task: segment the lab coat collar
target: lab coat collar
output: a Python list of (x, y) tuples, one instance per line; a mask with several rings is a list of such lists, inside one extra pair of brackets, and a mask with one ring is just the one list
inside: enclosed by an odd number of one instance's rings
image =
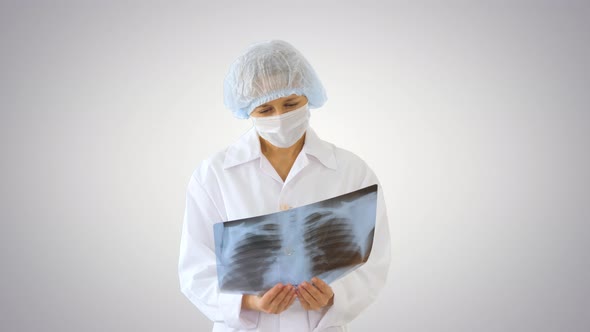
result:
[(260, 157), (261, 151), (258, 135), (254, 127), (253, 127), (240, 137), (234, 144), (230, 145), (226, 152), (223, 167), (225, 169), (252, 161)]
[[(226, 169), (260, 158), (261, 154), (260, 142), (256, 131), (254, 126), (228, 148), (224, 161), (223, 168)], [(320, 139), (311, 127), (306, 130), (305, 144), (302, 151), (317, 158), (323, 165), (331, 169), (337, 169), (337, 164), (333, 145)]]
[(303, 147), (303, 150), (306, 154), (311, 155), (318, 159), (323, 165), (331, 169), (337, 169), (337, 164), (333, 145), (325, 141), (321, 140), (313, 129), (309, 127), (306, 132), (305, 143)]

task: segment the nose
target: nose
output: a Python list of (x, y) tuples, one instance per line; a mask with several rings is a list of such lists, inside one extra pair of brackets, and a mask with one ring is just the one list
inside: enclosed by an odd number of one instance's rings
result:
[(275, 110), (277, 115), (282, 115), (282, 114), (290, 112), (291, 110), (288, 109), (282, 106), (277, 106), (279, 107), (275, 107)]

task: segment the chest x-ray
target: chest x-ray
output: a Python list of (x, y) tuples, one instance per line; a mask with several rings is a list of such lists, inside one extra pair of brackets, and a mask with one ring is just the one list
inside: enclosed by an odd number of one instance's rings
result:
[(276, 213), (215, 224), (214, 231), (219, 287), (222, 292), (248, 294), (261, 294), (279, 282), (296, 285), (315, 276), (329, 283), (358, 267), (368, 260), (372, 245), (376, 218), (377, 184), (326, 200)]

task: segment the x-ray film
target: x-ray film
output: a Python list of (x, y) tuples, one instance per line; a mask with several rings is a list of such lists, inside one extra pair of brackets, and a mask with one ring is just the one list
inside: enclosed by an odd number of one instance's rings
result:
[(278, 283), (297, 285), (316, 276), (329, 283), (350, 272), (367, 261), (372, 248), (376, 216), (377, 184), (326, 200), (276, 213), (214, 224), (214, 231), (217, 271), (220, 290), (227, 293), (254, 294), (261, 294)]

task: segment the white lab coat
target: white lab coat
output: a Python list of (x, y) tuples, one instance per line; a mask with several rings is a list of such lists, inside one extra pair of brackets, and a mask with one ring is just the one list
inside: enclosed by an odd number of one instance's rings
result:
[(284, 182), (260, 150), (260, 145), (256, 131), (253, 127), (234, 144), (201, 163), (191, 176), (187, 189), (186, 206), (182, 231), (179, 262), (179, 274), (181, 290), (192, 303), (205, 315), (214, 322), (213, 331), (315, 331), (347, 331), (346, 325), (374, 300), (384, 285), (390, 261), (390, 240), (387, 216), (381, 186), (378, 191), (377, 218), (373, 248), (368, 261), (359, 268), (330, 284), (335, 295), (333, 306), (315, 311), (305, 311), (297, 299), (290, 308), (280, 314), (267, 314), (241, 308), (242, 295), (219, 293), (213, 235), (213, 223), (277, 212), (288, 207), (297, 207), (330, 198), (378, 183), (376, 176), (361, 158), (320, 139), (311, 128), (307, 131), (304, 146)]

